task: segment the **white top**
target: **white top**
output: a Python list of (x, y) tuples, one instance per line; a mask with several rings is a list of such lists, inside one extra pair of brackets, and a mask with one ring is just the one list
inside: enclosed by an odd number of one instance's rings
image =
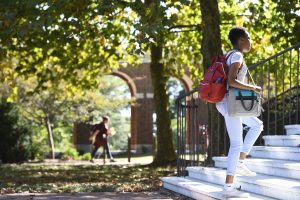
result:
[(247, 66), (245, 62), (244, 61), (243, 54), (241, 52), (234, 50), (228, 51), (226, 55), (228, 55), (228, 53), (230, 53), (234, 51), (236, 51), (230, 55), (227, 60), (226, 64), (227, 64), (230, 69), (231, 65), (231, 64), (236, 63), (237, 63), (237, 62), (241, 64), (243, 63), (243, 64), (240, 69), (237, 75), (237, 80), (238, 80), (244, 83), (247, 72)]
[[(246, 63), (244, 61), (243, 54), (240, 52), (236, 50), (231, 50), (226, 53), (226, 55), (227, 55), (234, 51), (236, 51), (230, 55), (227, 59), (226, 64), (227, 64), (230, 70), (231, 64), (236, 63), (241, 63), (242, 65), (239, 70), (237, 76), (237, 80), (238, 80), (243, 83), (245, 82), (245, 79), (247, 72), (248, 69)], [(226, 101), (227, 99), (227, 95), (225, 95), (225, 96), (221, 102), (219, 103)]]

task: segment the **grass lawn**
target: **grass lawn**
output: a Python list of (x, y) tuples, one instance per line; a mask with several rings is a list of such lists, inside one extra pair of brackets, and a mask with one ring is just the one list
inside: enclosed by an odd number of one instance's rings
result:
[(133, 166), (125, 165), (94, 165), (84, 164), (82, 165), (49, 163), (45, 164), (44, 163), (34, 164), (27, 163), (23, 164), (4, 164), (0, 165), (0, 194), (28, 192), (35, 193), (47, 192), (45, 193), (54, 192), (56, 193), (65, 192), (131, 192), (152, 191), (157, 190), (162, 186), (161, 177), (175, 175), (176, 167), (172, 166), (164, 167), (155, 167), (144, 165), (137, 165)]

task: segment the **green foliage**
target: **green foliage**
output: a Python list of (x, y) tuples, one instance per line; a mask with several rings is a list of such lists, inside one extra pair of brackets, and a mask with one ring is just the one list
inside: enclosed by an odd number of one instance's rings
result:
[(4, 163), (11, 162), (20, 162), (25, 161), (31, 158), (31, 151), (32, 151), (30, 142), (31, 132), (29, 128), (25, 123), (21, 121), (19, 111), (15, 105), (10, 103), (5, 103), (7, 102), (1, 98), (0, 103), (0, 138), (1, 136), (0, 145), (0, 158)]
[[(38, 77), (39, 86), (47, 87), (47, 81), (59, 81), (63, 79), (74, 85), (89, 87), (99, 84), (98, 79), (91, 78), (102, 74), (106, 74), (119, 66), (118, 60), (122, 60), (132, 63), (136, 63), (138, 54), (147, 53), (151, 44), (160, 43), (164, 44), (164, 56), (163, 61), (169, 74), (179, 77), (183, 74), (183, 67), (190, 67), (192, 77), (196, 81), (203, 72), (200, 46), (202, 38), (200, 5), (198, 0), (182, 1), (159, 1), (159, 6), (152, 5), (146, 6), (150, 1), (114, 1), (108, 0), (96, 2), (91, 0), (85, 1), (57, 1), (53, 2), (5, 0), (0, 3), (1, 22), (0, 31), (2, 51), (0, 60), (6, 63), (15, 58), (17, 63), (16, 72), (29, 76), (34, 75)], [(299, 41), (300, 19), (298, 0), (255, 1), (245, 0), (231, 0), (227, 1), (218, 1), (221, 19), (221, 31), (223, 50), (229, 50), (231, 46), (227, 38), (229, 30), (232, 26), (245, 26), (249, 31), (253, 41), (253, 51), (247, 57), (248, 63), (252, 64), (275, 53), (284, 48)]]
[[(48, 138), (46, 129), (40, 126), (34, 125), (36, 124), (30, 124), (29, 122), (30, 126), (31, 135), (30, 138), (30, 146), (32, 150), (31, 157), (32, 160), (43, 160), (44, 158), (45, 153), (49, 152), (50, 150), (48, 143)], [(20, 111), (20, 117), (22, 117), (22, 113)], [(25, 119), (26, 123), (29, 123), (26, 121)]]
[(70, 160), (71, 159), (77, 159), (79, 154), (78, 151), (73, 147), (70, 146), (66, 147), (63, 153), (62, 159)]
[(80, 160), (84, 160), (88, 161), (91, 160), (91, 154), (90, 153), (86, 153), (80, 156), (79, 157)]
[(74, 85), (90, 88), (98, 83), (98, 80), (91, 78), (102, 74), (106, 74), (119, 65), (118, 60), (125, 59), (131, 63), (136, 60), (137, 56), (123, 53), (132, 51), (134, 44), (128, 42), (131, 30), (127, 27), (133, 20), (132, 16), (125, 10), (114, 8), (107, 12), (108, 7), (105, 1), (101, 1), (96, 4), (93, 0), (84, 1), (55, 1), (51, 2), (35, 1), (25, 1), (11, 0), (0, 2), (0, 11), (2, 20), (0, 36), (0, 41), (3, 48), (2, 57), (17, 57), (18, 61), (17, 72), (30, 77), (33, 74), (37, 76), (40, 87), (47, 87), (44, 83), (65, 80)]
[[(276, 42), (281, 41), (284, 43), (285, 47), (288, 47), (288, 45), (295, 44), (300, 41), (300, 4), (299, 0), (278, 0), (268, 1), (266, 2), (261, 0), (261, 3), (264, 3), (266, 5), (264, 11), (271, 8), (273, 12), (271, 15), (271, 21), (274, 21), (278, 23), (274, 23), (268, 24), (271, 26), (272, 32), (275, 33), (271, 35), (271, 42), (278, 43)], [(273, 3), (274, 7), (271, 7)]]
[(185, 68), (189, 69), (191, 73), (191, 78), (197, 79), (199, 77), (203, 58), (200, 51), (201, 47), (202, 34), (200, 30), (201, 30), (201, 15), (199, 1), (197, 0), (192, 0), (189, 4), (178, 7), (174, 10), (175, 9), (170, 8), (173, 18), (176, 16), (176, 20), (173, 25), (169, 27), (170, 31), (166, 37), (166, 42), (164, 46), (164, 62), (168, 72), (171, 75), (178, 78), (182, 77)]
[(66, 146), (71, 146), (73, 142), (72, 140), (73, 132), (73, 124), (68, 124), (58, 123), (53, 130), (54, 135), (55, 149), (62, 152), (65, 150)]

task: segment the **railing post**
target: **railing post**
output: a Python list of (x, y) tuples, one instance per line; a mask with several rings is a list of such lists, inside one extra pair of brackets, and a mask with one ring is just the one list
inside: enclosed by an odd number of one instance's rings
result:
[(285, 73), (284, 66), (284, 60), (285, 58), (283, 53), (282, 58), (282, 95), (283, 93), (282, 98), (282, 134), (284, 133), (284, 129), (285, 119), (284, 121), (285, 116), (284, 112), (285, 108), (285, 98), (284, 91), (285, 93), (284, 84), (284, 73), (285, 75), (284, 71)]
[(156, 154), (157, 141), (157, 137), (156, 134), (153, 134), (153, 138), (152, 141), (153, 139), (152, 144), (152, 152), (154, 158)]
[(176, 139), (177, 139), (176, 143), (177, 147), (176, 151), (177, 159), (177, 176), (180, 176), (180, 145), (181, 143), (180, 138), (179, 134), (180, 136), (180, 120), (181, 116), (180, 111), (181, 113), (180, 104), (180, 100), (178, 99), (176, 99), (175, 104), (176, 102), (177, 112), (177, 135)]
[(292, 85), (292, 50), (290, 50), (290, 54), (289, 67), (289, 85), (290, 83), (289, 92), (289, 97), (290, 95), (289, 102), (289, 124), (291, 124), (291, 115), (292, 101), (291, 102), (292, 98), (291, 99), (292, 95), (291, 91)]
[(132, 135), (128, 134), (128, 141), (127, 139), (128, 145), (127, 153), (128, 159), (129, 164), (131, 161), (131, 136)]
[[(268, 61), (268, 74), (267, 76), (268, 80), (268, 84), (267, 88), (268, 92), (268, 99), (270, 99), (270, 61)], [(267, 135), (269, 135), (270, 127), (270, 103), (268, 100), (268, 110), (267, 108), (268, 112), (267, 119), (268, 120)]]
[(297, 97), (296, 95), (297, 103), (297, 108), (296, 117), (296, 121), (298, 124), (298, 120), (299, 106), (299, 99), (298, 101), (299, 97), (299, 47), (297, 50), (297, 74), (296, 78), (297, 82), (296, 80), (297, 84)]
[[(277, 83), (278, 75), (278, 57), (276, 57), (276, 62), (275, 67), (276, 65), (275, 72), (275, 112), (274, 110), (275, 114), (275, 121), (274, 119), (275, 123), (277, 120), (277, 101), (278, 87), (277, 89), (278, 85)], [(277, 124), (276, 122), (275, 125), (275, 135), (277, 135)]]

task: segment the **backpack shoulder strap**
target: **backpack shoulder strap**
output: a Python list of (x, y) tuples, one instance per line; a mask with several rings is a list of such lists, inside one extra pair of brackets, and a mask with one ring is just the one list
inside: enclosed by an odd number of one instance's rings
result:
[(232, 52), (226, 54), (225, 58), (225, 62), (227, 62), (228, 58), (234, 53), (237, 52), (233, 50)]
[[(232, 55), (238, 51), (236, 50), (232, 50), (232, 52), (231, 52), (227, 54), (226, 54), (225, 58), (225, 62), (227, 62), (228, 58)], [(239, 69), (239, 70), (243, 67), (244, 63), (244, 59), (243, 61)]]

